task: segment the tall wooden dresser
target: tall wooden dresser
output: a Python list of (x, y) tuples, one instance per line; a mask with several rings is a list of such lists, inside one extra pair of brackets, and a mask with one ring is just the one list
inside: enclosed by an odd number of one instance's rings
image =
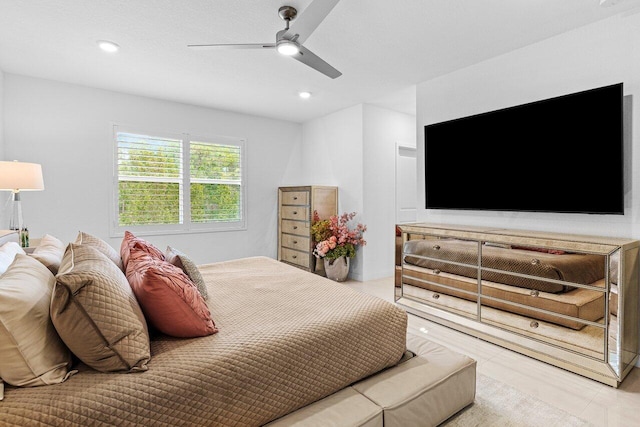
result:
[(294, 186), (292, 187), (279, 187), (278, 192), (278, 260), (312, 272), (322, 274), (324, 270), (321, 263), (316, 263), (316, 259), (313, 255), (313, 240), (311, 234), (311, 226), (314, 210), (318, 213), (320, 219), (326, 219), (338, 213), (338, 188), (330, 186)]

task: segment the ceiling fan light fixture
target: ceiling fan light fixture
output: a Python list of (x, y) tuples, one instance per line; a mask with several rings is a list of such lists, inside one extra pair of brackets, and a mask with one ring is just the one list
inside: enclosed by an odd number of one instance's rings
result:
[(106, 52), (113, 53), (118, 51), (119, 49), (119, 45), (113, 42), (106, 40), (99, 40), (96, 42), (101, 49)]
[(289, 40), (282, 40), (276, 43), (277, 51), (281, 54), (288, 56), (292, 56), (298, 54), (300, 50), (299, 46), (296, 42)]
[(311, 96), (312, 95), (311, 92), (306, 91), (302, 91), (298, 93), (299, 97), (303, 99), (309, 99)]

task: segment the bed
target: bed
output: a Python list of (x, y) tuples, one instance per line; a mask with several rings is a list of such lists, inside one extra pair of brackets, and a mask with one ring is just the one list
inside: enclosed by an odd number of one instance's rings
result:
[(320, 277), (265, 257), (256, 257), (199, 266), (207, 286), (209, 304), (218, 332), (204, 337), (184, 339), (158, 335), (151, 339), (151, 356), (145, 372), (119, 373), (101, 373), (80, 363), (74, 365), (78, 372), (60, 384), (35, 387), (6, 387), (0, 407), (0, 424), (7, 425), (261, 425), (327, 396), (357, 381), (398, 363), (406, 349), (406, 313), (390, 303), (355, 291)]

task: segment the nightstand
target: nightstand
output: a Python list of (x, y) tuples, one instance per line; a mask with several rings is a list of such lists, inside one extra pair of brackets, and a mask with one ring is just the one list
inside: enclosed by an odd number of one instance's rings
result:
[(0, 246), (8, 242), (14, 242), (19, 243), (19, 239), (18, 232), (15, 230), (0, 230)]

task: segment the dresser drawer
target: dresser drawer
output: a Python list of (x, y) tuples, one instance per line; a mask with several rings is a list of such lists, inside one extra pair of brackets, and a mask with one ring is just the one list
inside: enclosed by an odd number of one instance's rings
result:
[(309, 191), (291, 191), (289, 192), (282, 192), (282, 198), (281, 203), (284, 205), (309, 205)]
[(302, 252), (291, 249), (286, 248), (282, 248), (281, 253), (281, 259), (284, 261), (295, 264), (302, 267), (309, 268), (310, 266), (310, 256), (308, 252)]
[(281, 226), (281, 230), (283, 233), (294, 234), (301, 236), (310, 236), (310, 226), (309, 222), (288, 220), (282, 220)]
[(283, 206), (281, 209), (281, 214), (283, 219), (304, 220), (302, 221), (310, 220), (308, 207), (298, 206)]
[(310, 238), (306, 237), (299, 236), (287, 234), (281, 234), (281, 243), (283, 247), (288, 248), (294, 249), (307, 252), (310, 250)]

